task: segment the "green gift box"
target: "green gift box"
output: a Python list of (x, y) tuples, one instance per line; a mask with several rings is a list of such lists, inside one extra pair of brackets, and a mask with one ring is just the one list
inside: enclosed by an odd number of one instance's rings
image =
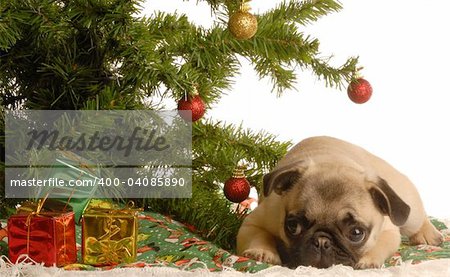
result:
[[(48, 178), (53, 178), (58, 181), (63, 180), (65, 184), (72, 184), (73, 186), (54, 187), (41, 189), (37, 194), (38, 199), (48, 196), (71, 206), (75, 214), (75, 222), (79, 223), (83, 213), (96, 192), (97, 186), (95, 181), (100, 175), (100, 171), (96, 165), (89, 161), (69, 151), (58, 151), (55, 161), (55, 164), (50, 172)], [(75, 185), (78, 184), (85, 184), (83, 185)]]

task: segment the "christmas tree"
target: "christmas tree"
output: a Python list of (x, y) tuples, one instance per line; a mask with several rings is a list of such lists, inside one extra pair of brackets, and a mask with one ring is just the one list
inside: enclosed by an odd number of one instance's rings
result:
[[(8, 217), (19, 199), (4, 199), (4, 156), (5, 110), (29, 109), (42, 110), (162, 110), (161, 99), (170, 99), (174, 102), (196, 93), (207, 109), (214, 109), (223, 94), (233, 90), (233, 78), (240, 73), (239, 57), (243, 57), (251, 63), (259, 77), (269, 77), (273, 84), (273, 91), (281, 95), (283, 91), (294, 87), (297, 69), (310, 70), (327, 86), (340, 88), (355, 79), (358, 58), (350, 58), (341, 66), (334, 68), (319, 50), (319, 41), (303, 33), (302, 27), (342, 8), (337, 0), (323, 0), (287, 1), (262, 14), (252, 14), (244, 0), (204, 0), (210, 5), (215, 24), (209, 29), (194, 25), (185, 15), (157, 12), (147, 18), (137, 17), (142, 3), (136, 0), (5, 0), (0, 3), (0, 44), (1, 142), (2, 148), (0, 218)], [(210, 119), (200, 118), (192, 126), (192, 199), (143, 199), (141, 204), (148, 209), (170, 215), (179, 220), (193, 225), (206, 238), (225, 248), (232, 249), (241, 218), (230, 210), (231, 203), (223, 196), (221, 186), (231, 175), (239, 160), (245, 160), (249, 166), (245, 173), (251, 185), (260, 190), (263, 175), (269, 171), (290, 147), (290, 142), (278, 142), (274, 136), (263, 132), (255, 132)]]

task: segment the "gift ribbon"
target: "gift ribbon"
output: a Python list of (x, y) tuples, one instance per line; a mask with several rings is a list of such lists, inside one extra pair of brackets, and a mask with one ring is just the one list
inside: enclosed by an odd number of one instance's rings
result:
[(35, 210), (29, 213), (26, 220), (27, 232), (27, 252), (26, 250), (27, 255), (29, 254), (30, 242), (31, 225), (31, 221), (34, 216), (38, 216), (40, 213), (48, 196), (48, 194), (47, 194), (44, 199), (40, 199), (38, 202)]

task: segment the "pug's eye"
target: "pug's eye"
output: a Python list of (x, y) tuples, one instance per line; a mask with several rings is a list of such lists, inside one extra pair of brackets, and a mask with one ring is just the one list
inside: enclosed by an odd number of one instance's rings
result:
[(299, 235), (301, 231), (301, 227), (300, 223), (297, 219), (293, 218), (288, 218), (285, 223), (285, 227), (287, 231), (290, 235), (295, 236)]
[(364, 229), (357, 227), (351, 228), (348, 234), (348, 237), (350, 241), (357, 243), (357, 242), (361, 242), (365, 237), (365, 233)]

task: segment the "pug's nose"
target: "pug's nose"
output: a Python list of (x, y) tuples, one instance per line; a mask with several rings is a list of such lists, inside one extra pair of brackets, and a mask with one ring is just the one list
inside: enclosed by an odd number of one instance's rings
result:
[(315, 238), (314, 245), (315, 246), (317, 250), (322, 251), (328, 251), (331, 247), (331, 243), (329, 238), (324, 236), (319, 236)]

